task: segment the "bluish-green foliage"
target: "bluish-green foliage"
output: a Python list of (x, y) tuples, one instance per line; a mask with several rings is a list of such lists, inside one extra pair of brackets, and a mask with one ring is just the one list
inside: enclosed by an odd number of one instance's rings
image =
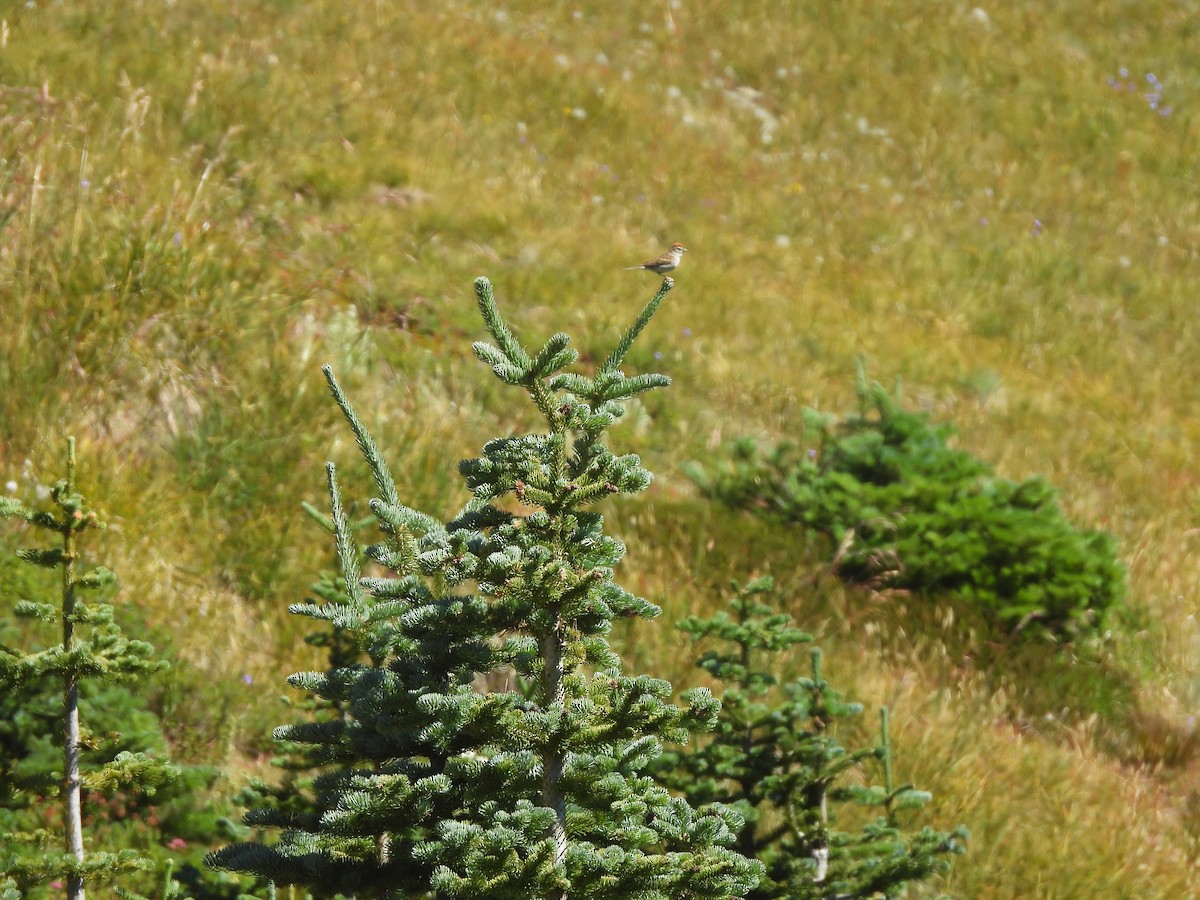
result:
[[(696, 663), (724, 686), (721, 712), (714, 735), (694, 749), (669, 753), (660, 760), (660, 779), (696, 805), (717, 802), (734, 806), (745, 818), (736, 845), (739, 852), (764, 862), (767, 872), (747, 900), (901, 897), (907, 885), (948, 868), (947, 855), (962, 852), (965, 829), (942, 834), (928, 827), (906, 831), (900, 811), (922, 807), (931, 796), (908, 785), (893, 785), (885, 712), (881, 743), (852, 750), (842, 747), (836, 734), (839, 722), (859, 716), (862, 706), (848, 701), (822, 676), (820, 651), (811, 651), (811, 675), (783, 685), (776, 674), (791, 649), (812, 639), (760, 597), (772, 588), (771, 579), (760, 579), (737, 591), (729, 610), (707, 619), (691, 616), (677, 626), (697, 640), (715, 643)], [(884, 784), (873, 784), (846, 777), (851, 770), (867, 768), (867, 764), (879, 764)], [(839, 825), (839, 819), (852, 814), (866, 823), (851, 831)]]
[(474, 353), (505, 383), (525, 391), (545, 420), (546, 432), (496, 438), (458, 468), (472, 497), (448, 522), (406, 506), (383, 455), (327, 368), (326, 376), (368, 462), (378, 494), (370, 505), (385, 538), (366, 553), (382, 573), (361, 577), (332, 464), (328, 476), (343, 595), (293, 606), (292, 611), (329, 624), (354, 641), (355, 652), (326, 671), (297, 673), (288, 682), (340, 709), (338, 717), (303, 721), (276, 730), (276, 738), (307, 747), (307, 761), (326, 768), (314, 781), (315, 803), (295, 810), (275, 804), (251, 810), (247, 824), (284, 830), (276, 844), (242, 842), (211, 855), (211, 865), (328, 893), (500, 900), (570, 897), (655, 900), (740, 896), (756, 882), (760, 865), (727, 848), (742, 821), (735, 811), (715, 806), (699, 812), (655, 782), (647, 770), (665, 742), (678, 742), (715, 721), (718, 705), (707, 690), (686, 693), (687, 709), (673, 705), (669, 683), (647, 676), (627, 677), (605, 638), (616, 618), (652, 618), (659, 610), (612, 580), (626, 547), (605, 533), (595, 504), (615, 494), (638, 492), (652, 480), (636, 456), (613, 454), (602, 438), (623, 414), (626, 399), (669, 382), (661, 375), (626, 376), (619, 368), (629, 348), (668, 294), (668, 280), (593, 376), (562, 371), (578, 358), (565, 334), (555, 334), (537, 354), (526, 351), (503, 323), (487, 280), (475, 282), (479, 309), (495, 344), (477, 342)]
[(763, 451), (747, 440), (736, 443), (727, 464), (715, 471), (692, 470), (704, 491), (730, 505), (755, 511), (827, 536), (836, 552), (837, 573), (848, 580), (905, 589), (931, 597), (947, 597), (971, 607), (1000, 629), (1067, 637), (1097, 630), (1125, 594), (1125, 572), (1116, 555), (1114, 538), (1104, 532), (1075, 528), (1061, 512), (1054, 489), (1039, 477), (1017, 482), (996, 477), (986, 463), (947, 444), (952, 428), (932, 424), (925, 415), (907, 410), (880, 385), (867, 382), (860, 372), (857, 382), (860, 411), (841, 420), (808, 409), (804, 437)]
[[(294, 824), (319, 821), (328, 788), (317, 791), (318, 777), (324, 785), (352, 764), (346, 761), (330, 762), (323, 742), (280, 740), (271, 764), (285, 773), (282, 779), (274, 782), (255, 777), (234, 799), (238, 805), (254, 809), (254, 821), (259, 826), (273, 826), (276, 822)], [(342, 670), (370, 664), (359, 630), (318, 618), (317, 628), (305, 636), (305, 643), (325, 650), (329, 671)], [(347, 704), (339, 695), (330, 699), (315, 693), (307, 693), (303, 699), (294, 702), (288, 697), (288, 708), (306, 715), (306, 724), (337, 723), (347, 714)], [(321, 573), (306, 604), (313, 606), (325, 604), (343, 608), (353, 600), (342, 573), (329, 570)], [(337, 541), (338, 524), (305, 502), (302, 507)], [(236, 837), (244, 841), (250, 830), (244, 826), (232, 826)], [(198, 885), (187, 885), (191, 892), (204, 883), (200, 873), (187, 873)], [(368, 524), (364, 521), (350, 524), (351, 531)], [(355, 547), (356, 559), (361, 562), (361, 551)]]

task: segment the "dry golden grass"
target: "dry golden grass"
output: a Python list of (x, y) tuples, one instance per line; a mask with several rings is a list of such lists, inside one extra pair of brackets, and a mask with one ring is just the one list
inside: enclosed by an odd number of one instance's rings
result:
[[(262, 751), (282, 676), (310, 658), (285, 610), (315, 577), (327, 551), (297, 510), (301, 499), (321, 503), (323, 459), (337, 459), (349, 494), (368, 487), (317, 368), (330, 361), (386, 448), (414, 504), (447, 513), (462, 501), (451, 463), (530, 420), (468, 355), (479, 329), (469, 297), (472, 277), (488, 274), (514, 327), (533, 341), (564, 329), (595, 359), (657, 286), (653, 276), (617, 271), (679, 239), (691, 249), (672, 296), (629, 363), (670, 373), (676, 386), (641, 406), (617, 435), (660, 476), (649, 498), (610, 511), (610, 524), (631, 545), (623, 580), (665, 607), (663, 621), (622, 635), (630, 664), (687, 684), (693, 677), (669, 620), (719, 606), (728, 580), (773, 571), (829, 654), (828, 671), (859, 700), (891, 705), (901, 775), (936, 792), (935, 822), (972, 828), (971, 848), (943, 886), (961, 897), (1186, 897), (1200, 890), (1193, 873), (1200, 826), (1195, 542), (1199, 500), (1195, 298), (1200, 223), (1194, 167), (1196, 18), (1172, 3), (931, 8), (909, 0), (816, 7), (705, 0), (640, 3), (130, 3), (71, 0), (0, 12), (0, 480), (27, 492), (55, 460), (63, 431), (79, 434), (85, 482), (118, 524), (102, 548), (155, 621), (172, 630), (194, 684), (272, 683), (247, 701), (228, 759)], [(850, 403), (853, 360), (863, 355), (871, 378), (903, 381), (910, 401), (959, 426), (962, 443), (1012, 477), (1047, 475), (1079, 524), (1109, 528), (1121, 539), (1137, 617), (1094, 656), (1052, 671), (1012, 658), (998, 674), (955, 658), (966, 622), (841, 596), (807, 569), (791, 537), (698, 503), (680, 469), (732, 437), (793, 434), (804, 406), (835, 410)], [(1106, 703), (1046, 720), (1050, 703), (1094, 689)], [(198, 738), (230, 731), (197, 704), (179, 711)], [(1120, 703), (1092, 667), (1132, 680)]]

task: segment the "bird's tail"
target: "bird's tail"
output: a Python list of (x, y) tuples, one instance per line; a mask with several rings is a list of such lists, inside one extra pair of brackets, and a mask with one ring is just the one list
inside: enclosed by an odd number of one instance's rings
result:
[(622, 270), (624, 271), (645, 269), (646, 267), (642, 265), (637, 266), (629, 267), (624, 267)]

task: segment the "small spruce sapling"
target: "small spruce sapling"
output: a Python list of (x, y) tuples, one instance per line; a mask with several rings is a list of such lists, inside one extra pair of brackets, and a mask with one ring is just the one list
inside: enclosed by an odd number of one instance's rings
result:
[[(109, 684), (166, 668), (166, 662), (153, 659), (154, 648), (147, 642), (127, 639), (115, 621), (112, 604), (84, 602), (80, 593), (113, 585), (117, 577), (102, 565), (81, 572), (79, 541), (84, 532), (105, 526), (75, 487), (75, 441), (67, 439), (67, 475), (53, 486), (50, 496), (58, 512), (36, 511), (14, 498), (0, 498), (0, 518), (16, 518), (57, 536), (58, 546), (20, 550), (17, 555), (27, 563), (61, 573), (61, 601), (58, 605), (19, 599), (12, 610), (17, 617), (57, 624), (62, 640), (43, 649), (27, 653), (0, 646), (0, 692), (17, 692), (51, 677), (63, 687), (61, 713), (63, 766), (57, 784), (27, 784), (24, 788), (44, 795), (58, 793), (62, 808), (63, 834), (56, 835), (43, 828), (12, 837), (14, 846), (46, 848), (41, 854), (14, 853), (0, 859), (0, 869), (16, 887), (23, 888), (59, 877), (65, 881), (67, 900), (83, 900), (87, 881), (113, 881), (128, 872), (151, 867), (152, 862), (133, 849), (85, 853), (83, 827), (85, 793), (106, 794), (133, 785), (148, 793), (177, 776), (180, 771), (168, 762), (139, 751), (121, 751), (109, 764), (82, 771), (79, 754), (88, 732), (80, 722), (79, 685), (86, 678)], [(50, 850), (61, 840), (64, 849)]]
[[(660, 780), (698, 806), (716, 801), (735, 807), (745, 819), (735, 848), (765, 863), (766, 874), (747, 900), (786, 898), (892, 898), (901, 896), (906, 885), (944, 869), (946, 854), (962, 852), (966, 833), (962, 828), (945, 835), (926, 827), (916, 833), (902, 829), (899, 811), (923, 806), (931, 796), (908, 785), (893, 785), (886, 709), (882, 711), (882, 735), (880, 745), (847, 751), (829, 730), (838, 721), (860, 715), (862, 706), (846, 702), (822, 675), (820, 650), (811, 650), (811, 675), (782, 686), (776, 677), (782, 654), (813, 639), (760, 598), (774, 587), (769, 577), (736, 588), (730, 611), (705, 619), (692, 616), (677, 626), (697, 640), (716, 639), (723, 647), (706, 651), (696, 664), (725, 685), (719, 721), (714, 736), (692, 751), (667, 753), (660, 762)], [(849, 811), (849, 805), (880, 813), (857, 832), (840, 831), (836, 826), (837, 810)], [(869, 760), (882, 761), (884, 785), (863, 785), (843, 777)]]
[[(345, 705), (345, 719), (278, 728), (277, 737), (311, 745), (323, 760), (344, 766), (318, 778), (318, 812), (290, 822), (271, 811), (253, 811), (246, 821), (286, 828), (276, 845), (235, 844), (210, 856), (211, 865), (311, 887), (377, 896), (520, 900), (573, 897), (652, 900), (740, 897), (755, 884), (762, 866), (728, 848), (743, 824), (737, 812), (716, 804), (700, 812), (656, 783), (648, 771), (664, 742), (679, 743), (715, 722), (719, 705), (705, 689), (687, 692), (685, 709), (670, 703), (672, 687), (658, 678), (625, 676), (605, 637), (616, 619), (654, 617), (660, 610), (614, 583), (613, 570), (626, 551), (589, 507), (615, 494), (639, 492), (652, 480), (635, 455), (615, 456), (602, 440), (632, 397), (670, 382), (662, 375), (625, 376), (619, 366), (673, 285), (668, 279), (592, 377), (562, 371), (578, 358), (565, 334), (555, 334), (536, 355), (524, 350), (502, 320), (487, 279), (475, 281), (477, 304), (495, 344), (476, 343), (473, 351), (502, 381), (526, 391), (545, 421), (547, 432), (495, 439), (459, 468), (473, 497), (447, 524), (402, 504), (391, 469), (327, 367), (325, 375), (372, 471), (378, 494), (370, 505), (386, 538), (366, 552), (389, 576), (360, 578), (332, 467), (328, 477), (346, 602), (298, 605), (292, 611), (333, 622), (355, 636), (370, 662), (292, 676), (291, 684)], [(509, 670), (512, 689), (484, 692), (476, 687), (477, 675)]]

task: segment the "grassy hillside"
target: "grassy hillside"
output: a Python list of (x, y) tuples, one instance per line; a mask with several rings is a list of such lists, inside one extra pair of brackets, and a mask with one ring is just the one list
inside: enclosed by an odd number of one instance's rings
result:
[[(934, 791), (933, 821), (972, 828), (971, 849), (939, 887), (962, 898), (1185, 897), (1200, 890), (1193, 868), (1200, 836), (1195, 530), (1200, 507), (1196, 284), (1200, 243), (1195, 62), (1200, 17), (1177, 3), (1014, 3), (981, 7), (913, 3), (584, 2), (110, 2), (71, 0), (6, 6), (0, 28), (0, 485), (30, 499), (56, 469), (65, 431), (78, 435), (82, 484), (114, 523), (99, 551), (180, 665), (178, 684), (162, 701), (179, 754), (245, 772), (261, 768), (285, 675), (313, 659), (285, 605), (302, 598), (329, 552), (298, 504), (322, 501), (324, 459), (338, 460), (347, 492), (366, 496), (369, 482), (319, 375), (329, 361), (393, 460), (412, 505), (446, 514), (464, 499), (452, 463), (518, 423), (468, 345), (481, 335), (469, 291), (476, 274), (491, 278), (510, 324), (531, 343), (565, 329), (585, 353), (601, 354), (659, 284), (653, 274), (620, 271), (681, 240), (690, 248), (673, 293), (626, 368), (663, 370), (675, 380), (617, 432), (659, 478), (646, 500), (608, 508), (614, 531), (630, 544), (622, 580), (666, 609), (662, 621), (623, 636), (629, 662), (685, 685), (697, 680), (669, 623), (688, 611), (717, 609), (730, 579), (773, 572), (827, 650), (827, 671), (857, 700), (891, 705), (899, 776)], [(772, 440), (796, 432), (803, 407), (848, 407), (857, 356), (880, 382), (902, 381), (910, 401), (960, 428), (960, 442), (1013, 479), (1045, 474), (1075, 522), (1115, 533), (1130, 571), (1132, 610), (1104, 646), (1050, 654), (974, 643), (953, 616), (847, 594), (798, 559), (794, 536), (702, 503), (681, 470), (741, 434)]]

